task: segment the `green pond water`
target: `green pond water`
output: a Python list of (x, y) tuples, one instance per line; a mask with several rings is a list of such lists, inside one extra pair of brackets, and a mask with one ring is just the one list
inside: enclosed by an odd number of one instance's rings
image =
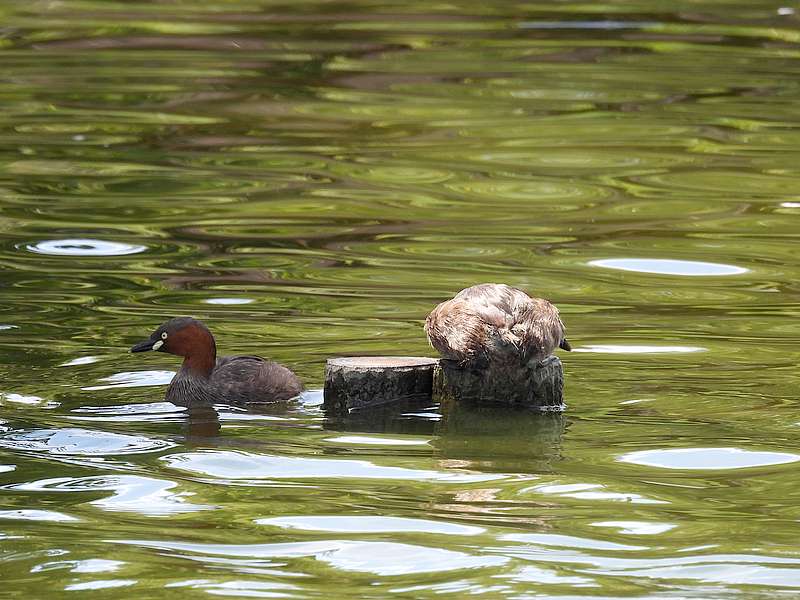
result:
[[(800, 596), (800, 349), (800, 13), (782, 1), (354, 2), (3, 0), (0, 11), (0, 597), (195, 598), (213, 596), (309, 598), (786, 598)], [(461, 408), (443, 418), (438, 406), (423, 406), (381, 421), (327, 422), (320, 407), (324, 360), (334, 355), (431, 355), (421, 327), (427, 311), (462, 288), (485, 280), (520, 286), (559, 305), (575, 352), (563, 353), (568, 411), (562, 416)], [(191, 421), (162, 397), (179, 359), (165, 354), (132, 355), (126, 351), (168, 317), (191, 314), (209, 323), (222, 353), (258, 353), (295, 369), (310, 389), (296, 405), (258, 413), (219, 406), (219, 423)]]

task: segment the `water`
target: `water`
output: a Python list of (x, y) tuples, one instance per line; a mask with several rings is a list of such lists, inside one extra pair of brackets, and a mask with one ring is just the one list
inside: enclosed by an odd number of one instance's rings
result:
[[(21, 3), (1, 1), (0, 230), (0, 559), (4, 593), (28, 597), (92, 590), (92, 598), (238, 597), (774, 598), (800, 592), (798, 395), (800, 184), (799, 22), (793, 6), (776, 2), (431, 3), (113, 2), (95, 0)], [(436, 406), (418, 407), (399, 419), (327, 423), (319, 407), (324, 358), (349, 354), (429, 355), (421, 325), (429, 309), (461, 288), (482, 281), (506, 282), (545, 296), (560, 307), (576, 352), (564, 355), (569, 411), (562, 417), (462, 409), (442, 417)], [(296, 369), (312, 390), (295, 406), (256, 414), (219, 406), (220, 418), (194, 419), (161, 399), (178, 361), (168, 355), (129, 355), (125, 351), (168, 317), (188, 313), (206, 320), (223, 351), (266, 354)]]

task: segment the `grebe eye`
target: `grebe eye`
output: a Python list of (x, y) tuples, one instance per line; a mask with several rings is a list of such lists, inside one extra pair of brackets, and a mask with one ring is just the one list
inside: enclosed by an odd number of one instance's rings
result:
[(161, 337), (162, 340), (166, 340), (168, 336), (168, 333), (166, 332), (162, 332)]

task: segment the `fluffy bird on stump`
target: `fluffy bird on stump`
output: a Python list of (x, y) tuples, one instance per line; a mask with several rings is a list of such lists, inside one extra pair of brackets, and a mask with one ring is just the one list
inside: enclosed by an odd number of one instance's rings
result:
[[(441, 372), (435, 375), (434, 388), (446, 396), (470, 398), (486, 401), (547, 407), (561, 406), (561, 392), (563, 385), (560, 363), (557, 358), (547, 359), (558, 348), (571, 350), (558, 309), (547, 300), (531, 297), (522, 290), (502, 284), (485, 283), (464, 289), (453, 298), (438, 305), (426, 319), (425, 330), (430, 344), (442, 354)], [(544, 379), (559, 379), (548, 383)]]

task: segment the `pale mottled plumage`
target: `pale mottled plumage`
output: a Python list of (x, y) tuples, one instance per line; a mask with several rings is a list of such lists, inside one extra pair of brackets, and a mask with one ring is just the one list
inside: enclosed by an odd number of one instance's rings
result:
[(496, 366), (508, 367), (533, 365), (550, 355), (558, 347), (567, 350), (572, 349), (565, 338), (565, 328), (559, 316), (558, 309), (547, 300), (531, 297), (521, 290), (502, 284), (485, 283), (464, 289), (453, 298), (438, 305), (426, 319), (425, 330), (430, 344), (442, 354), (443, 358), (456, 361), (463, 366), (471, 368), (484, 368)]

